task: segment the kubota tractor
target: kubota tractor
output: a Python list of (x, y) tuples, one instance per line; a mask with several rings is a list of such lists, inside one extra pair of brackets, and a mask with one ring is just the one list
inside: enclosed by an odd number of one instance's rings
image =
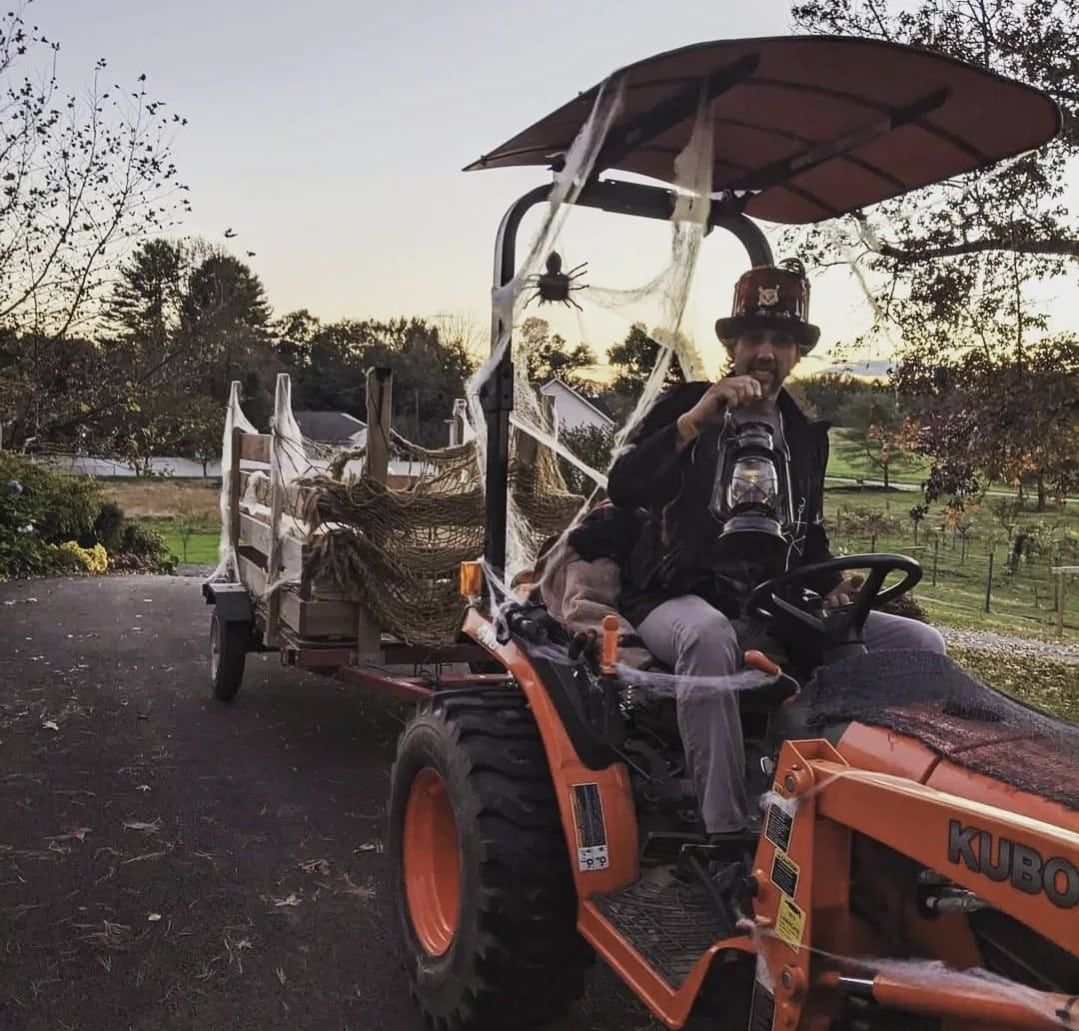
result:
[[(859, 634), (868, 613), (914, 587), (922, 572), (911, 558), (877, 554), (835, 559), (823, 572), (864, 571), (863, 587), (847, 608), (827, 612), (807, 586), (821, 567), (797, 568), (757, 587), (746, 606), (790, 655), (781, 671), (762, 655), (747, 657), (761, 683), (740, 693), (750, 791), (763, 799), (761, 836), (743, 847), (711, 844), (697, 829), (671, 700), (620, 668), (613, 629), (588, 648), (553, 620), (534, 590), (505, 588), (507, 463), (513, 375), (507, 346), (486, 381), (488, 545), (484, 563), (462, 567), (462, 590), (474, 599), (461, 633), (484, 647), (502, 674), (439, 690), (421, 702), (401, 735), (392, 777), (388, 840), (396, 914), (415, 1003), (431, 1031), (506, 1031), (544, 1027), (567, 1012), (594, 957), (609, 965), (665, 1026), (826, 1030), (1079, 1028), (1079, 732), (979, 683), (943, 655), (916, 652), (866, 653)], [(685, 147), (703, 96), (714, 125), (714, 178), (708, 224), (736, 233), (754, 264), (770, 264), (768, 245), (752, 218), (798, 224), (834, 217), (1036, 147), (1057, 133), (1060, 118), (1053, 103), (1035, 90), (941, 56), (874, 41), (812, 37), (717, 42), (660, 55), (619, 72), (624, 99), (571, 203), (645, 217), (670, 219), (679, 198), (667, 188), (599, 177), (613, 169), (674, 183), (673, 157)], [(543, 164), (562, 171), (595, 107), (599, 86), (529, 128), (473, 167)], [(529, 206), (550, 199), (547, 185), (520, 199), (504, 218), (498, 237), (496, 289), (514, 280), (517, 227)], [(496, 310), (496, 338), (508, 339), (507, 317)]]

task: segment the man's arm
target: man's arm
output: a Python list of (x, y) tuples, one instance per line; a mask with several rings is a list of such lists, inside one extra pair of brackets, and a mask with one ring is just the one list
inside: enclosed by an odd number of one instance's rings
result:
[(608, 473), (608, 495), (614, 504), (624, 507), (646, 507), (665, 504), (674, 499), (680, 489), (684, 457), (690, 444), (710, 426), (722, 422), (728, 409), (761, 397), (761, 385), (751, 376), (730, 377), (713, 384), (691, 383), (675, 387), (659, 398), (632, 436), (626, 451), (621, 454)]
[(679, 418), (691, 409), (704, 391), (704, 384), (684, 384), (670, 389), (658, 399), (629, 438), (626, 448), (618, 457), (608, 472), (608, 497), (617, 506), (630, 509), (668, 503), (680, 489), (685, 449), (689, 442), (679, 433), (678, 424)]

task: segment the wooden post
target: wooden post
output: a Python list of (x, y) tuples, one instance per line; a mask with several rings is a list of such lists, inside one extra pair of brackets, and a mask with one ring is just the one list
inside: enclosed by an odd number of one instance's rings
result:
[(451, 430), (450, 446), (459, 446), (465, 443), (465, 430), (467, 422), (467, 400), (462, 398), (454, 399)]
[(934, 535), (933, 567), (932, 568), (932, 586), (937, 587), (938, 562), (939, 544), (939, 539)]
[[(281, 551), (280, 540), (283, 497), (286, 488), (281, 478), (279, 454), (279, 439), (275, 428), (271, 442), (270, 503), (270, 546), (267, 561), (267, 584), (271, 585), (277, 582), (281, 573)], [(276, 587), (268, 599), (264, 640), (265, 644), (272, 647), (277, 646), (280, 619), (281, 587)]]
[(1063, 637), (1064, 629), (1064, 617), (1066, 605), (1067, 589), (1068, 584), (1067, 577), (1079, 574), (1079, 566), (1055, 566), (1050, 569), (1055, 578), (1057, 603), (1056, 608), (1056, 621), (1058, 637)]
[(228, 536), (229, 553), (227, 562), (237, 580), (239, 580), (238, 564), (235, 559), (240, 537), (240, 465), (242, 430), (235, 426), (232, 431), (230, 462), (227, 472)]
[(385, 368), (372, 368), (367, 371), (366, 384), (367, 426), (366, 459), (366, 476), (376, 482), (386, 484), (388, 477), (389, 450), (391, 427), (392, 399), (392, 370)]
[(990, 549), (988, 559), (988, 571), (986, 587), (986, 593), (984, 607), (986, 613), (990, 613), (991, 594), (993, 573), (995, 552)]
[[(367, 435), (366, 446), (365, 475), (369, 479), (384, 486), (388, 481), (389, 451), (392, 421), (392, 370), (384, 367), (375, 367), (368, 370), (366, 380)], [(360, 655), (372, 659), (381, 660), (381, 642), (382, 630), (361, 603), (358, 607), (357, 630), (357, 650)]]

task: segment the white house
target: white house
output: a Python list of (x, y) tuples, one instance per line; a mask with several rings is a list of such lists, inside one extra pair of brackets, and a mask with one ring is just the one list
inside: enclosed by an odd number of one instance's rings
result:
[(590, 400), (581, 393), (557, 377), (540, 387), (540, 393), (553, 399), (556, 432), (590, 426), (612, 433), (615, 428), (615, 422), (608, 413), (598, 406), (598, 399)]

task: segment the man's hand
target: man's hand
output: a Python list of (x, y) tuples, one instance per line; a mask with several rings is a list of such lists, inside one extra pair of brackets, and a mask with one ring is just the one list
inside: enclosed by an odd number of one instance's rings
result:
[(763, 395), (761, 383), (753, 376), (743, 375), (726, 378), (711, 385), (694, 407), (680, 416), (677, 423), (679, 435), (685, 443), (701, 435), (709, 426), (722, 423), (726, 410), (760, 399)]
[(853, 598), (864, 582), (864, 578), (856, 576), (845, 579), (832, 590), (823, 600), (825, 607), (830, 608), (836, 608), (849, 605)]

